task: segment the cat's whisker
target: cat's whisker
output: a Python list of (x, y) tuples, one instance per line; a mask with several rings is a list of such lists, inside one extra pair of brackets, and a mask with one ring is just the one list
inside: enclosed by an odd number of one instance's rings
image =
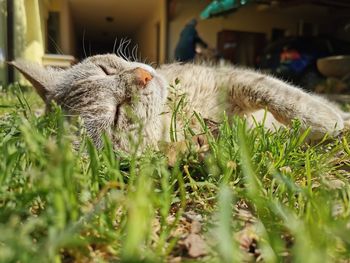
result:
[(132, 41), (133, 40), (129, 39), (125, 47), (125, 54), (127, 55), (128, 59), (128, 61), (131, 61), (132, 60), (130, 52), (130, 48), (129, 47)]
[(85, 47), (85, 35), (86, 31), (84, 28), (83, 32), (83, 36), (82, 40), (83, 50), (85, 58), (87, 57), (87, 55)]
[(154, 64), (155, 64), (157, 63), (153, 62), (146, 57), (143, 63), (151, 66)]
[(131, 42), (131, 39), (128, 39), (125, 44), (125, 45), (123, 49), (124, 54), (127, 59), (125, 60), (130, 61), (130, 53), (128, 48)]
[(122, 39), (120, 41), (117, 49), (116, 52), (117, 55), (120, 56), (120, 51), (121, 45), (124, 40), (124, 38), (120, 38)]
[(135, 53), (137, 61), (141, 61), (142, 55), (141, 51), (139, 51), (139, 49), (138, 44), (135, 52)]
[(142, 57), (142, 53), (140, 49), (138, 47), (138, 60), (141, 61)]
[(125, 38), (123, 38), (118, 49), (119, 50), (118, 55), (125, 59), (126, 60), (128, 60), (124, 53), (124, 46), (128, 40)]
[(138, 57), (138, 44), (136, 44), (132, 50), (132, 54), (133, 58), (134, 61), (138, 61), (139, 60)]
[(135, 57), (138, 62), (140, 60), (139, 53), (139, 46), (137, 45), (136, 44)]
[(50, 41), (52, 42), (55, 48), (57, 53), (62, 55), (63, 53), (61, 49), (60, 49), (58, 45), (51, 36), (48, 36)]
[(154, 67), (158, 64), (157, 63), (152, 61), (152, 63), (151, 61), (149, 65), (153, 67)]
[(118, 38), (116, 35), (114, 42), (113, 49), (113, 53), (115, 53), (115, 51), (117, 43)]

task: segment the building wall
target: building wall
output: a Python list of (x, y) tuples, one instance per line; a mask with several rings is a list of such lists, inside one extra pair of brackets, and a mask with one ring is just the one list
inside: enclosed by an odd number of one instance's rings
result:
[(157, 63), (157, 23), (159, 23), (160, 36), (159, 57), (159, 62), (162, 63), (165, 61), (166, 55), (166, 32), (167, 28), (166, 5), (166, 0), (159, 0), (159, 4), (154, 11), (152, 15), (150, 15), (146, 22), (142, 24), (135, 34), (135, 39), (139, 46), (139, 51), (141, 54), (142, 59), (145, 59), (149, 62), (153, 62)]
[[(318, 25), (318, 30), (326, 32), (330, 30), (329, 19), (324, 19), (331, 16), (326, 8), (313, 6), (301, 6), (293, 8), (273, 8), (267, 9), (257, 5), (252, 4), (241, 8), (232, 14), (216, 18), (212, 18), (207, 20), (200, 20), (197, 27), (199, 35), (208, 43), (210, 47), (216, 47), (217, 32), (225, 29), (230, 30), (261, 33), (265, 33), (269, 40), (271, 36), (271, 30), (275, 27), (280, 29), (284, 29), (291, 35), (296, 35), (299, 30), (298, 24), (302, 21), (312, 23)], [(169, 24), (169, 42), (168, 40), (169, 59), (173, 61), (174, 55), (174, 51), (181, 31), (185, 24), (194, 17), (198, 17), (210, 1), (190, 0), (178, 0), (177, 2), (175, 15)]]
[(15, 0), (15, 41), (16, 45), (15, 50), (15, 56), (18, 58), (23, 58), (41, 63), (42, 57), (45, 53), (47, 43), (47, 20), (49, 11), (53, 11), (60, 12), (61, 43), (57, 43), (64, 54), (74, 54), (75, 50), (75, 43), (73, 27), (68, 0)]
[(15, 19), (14, 32), (15, 38), (15, 58), (23, 58), (34, 61), (41, 63), (41, 57), (42, 57), (44, 53), (45, 40), (44, 35), (44, 24), (42, 20), (45, 10), (45, 2), (36, 0), (14, 0)]
[[(14, 0), (14, 50), (15, 60), (20, 58), (40, 63), (42, 62), (42, 57), (45, 51), (45, 22), (44, 18), (46, 17), (48, 2), (48, 0)], [(15, 71), (15, 78), (19, 80), (22, 83), (27, 83), (22, 75), (17, 71)]]
[[(74, 54), (74, 36), (72, 26), (72, 22), (70, 13), (68, 0), (14, 0), (14, 29), (15, 57), (16, 59), (21, 58), (39, 63), (42, 63), (42, 59), (46, 49), (47, 43), (47, 22), (49, 11), (59, 11), (61, 16), (60, 22), (62, 43), (57, 43), (64, 54)], [(22, 82), (25, 82), (23, 76), (16, 71), (16, 79), (18, 79)]]
[(75, 45), (76, 38), (73, 25), (73, 21), (71, 11), (68, 0), (51, 0), (48, 9), (50, 11), (59, 12), (60, 14), (60, 29), (61, 31), (60, 36), (61, 34), (60, 41), (62, 43), (58, 43), (60, 49), (63, 54), (68, 55), (74, 55), (76, 54)]

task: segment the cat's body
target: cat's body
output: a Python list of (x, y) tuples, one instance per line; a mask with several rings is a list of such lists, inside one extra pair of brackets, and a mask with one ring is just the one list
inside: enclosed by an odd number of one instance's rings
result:
[[(155, 145), (162, 140), (169, 141), (171, 117), (177, 101), (182, 95), (186, 96), (181, 108), (181, 114), (187, 117), (194, 128), (199, 127), (193, 116), (194, 110), (204, 118), (217, 122), (221, 121), (225, 113), (230, 116), (235, 114), (242, 115), (248, 115), (260, 109), (267, 109), (280, 123), (288, 125), (292, 119), (300, 119), (303, 128), (311, 127), (311, 135), (315, 138), (319, 138), (326, 133), (336, 136), (344, 127), (344, 120), (347, 116), (331, 103), (319, 97), (308, 94), (301, 90), (275, 78), (249, 70), (231, 67), (214, 67), (202, 65), (173, 63), (156, 69), (144, 64), (126, 61), (112, 54), (91, 57), (69, 69), (60, 71), (48, 70), (36, 65), (18, 61), (12, 64), (18, 69), (33, 83), (39, 94), (48, 105), (53, 99), (70, 115), (79, 115), (83, 118), (87, 131), (97, 145), (101, 145), (101, 135), (104, 131), (111, 137), (116, 147), (128, 149), (129, 139), (127, 135), (137, 133), (140, 123), (144, 145)], [(183, 122), (178, 118), (177, 132), (181, 140)]]

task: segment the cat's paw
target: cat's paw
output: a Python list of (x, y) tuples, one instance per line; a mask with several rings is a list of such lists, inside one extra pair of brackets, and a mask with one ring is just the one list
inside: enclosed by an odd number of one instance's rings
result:
[(321, 139), (327, 134), (331, 136), (336, 136), (340, 134), (344, 128), (345, 124), (343, 119), (338, 112), (334, 110), (327, 106), (325, 107), (318, 107), (311, 111), (302, 119), (305, 127), (311, 127), (310, 138), (313, 139)]

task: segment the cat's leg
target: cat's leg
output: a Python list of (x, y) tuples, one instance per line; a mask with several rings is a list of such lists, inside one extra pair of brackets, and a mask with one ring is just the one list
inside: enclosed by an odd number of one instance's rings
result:
[(260, 110), (253, 112), (250, 114), (246, 114), (248, 127), (252, 127), (251, 128), (256, 126), (256, 124), (260, 124), (263, 123), (264, 127), (272, 131), (275, 131), (282, 127), (286, 127), (282, 123), (278, 122), (273, 116), (272, 114), (264, 109), (260, 109)]
[(230, 74), (229, 79), (231, 87), (230, 94), (232, 100), (233, 112), (251, 112), (256, 110), (265, 108), (273, 114), (274, 118), (283, 124), (289, 125), (293, 119), (299, 119), (303, 129), (311, 127), (311, 137), (315, 139), (321, 138), (324, 134), (337, 135), (344, 127), (344, 121), (339, 111), (330, 104), (293, 86), (275, 78), (252, 71), (236, 69)]

